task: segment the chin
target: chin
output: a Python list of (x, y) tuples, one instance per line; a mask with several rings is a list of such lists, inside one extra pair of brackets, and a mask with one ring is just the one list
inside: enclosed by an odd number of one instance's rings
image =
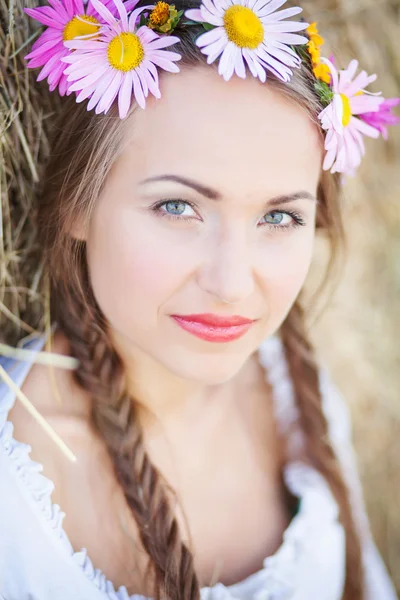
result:
[(215, 386), (224, 384), (234, 378), (254, 351), (249, 352), (225, 353), (214, 352), (212, 355), (185, 352), (185, 357), (181, 360), (176, 359), (173, 365), (163, 363), (166, 367), (172, 371), (181, 378), (197, 382), (207, 386)]

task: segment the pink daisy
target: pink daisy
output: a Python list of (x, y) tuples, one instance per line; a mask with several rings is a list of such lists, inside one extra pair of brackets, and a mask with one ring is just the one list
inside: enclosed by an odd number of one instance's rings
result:
[[(64, 45), (64, 41), (71, 40), (75, 37), (90, 37), (96, 34), (99, 29), (99, 25), (104, 22), (100, 14), (94, 7), (91, 0), (86, 4), (81, 0), (48, 0), (50, 5), (32, 9), (28, 8), (24, 9), (27, 14), (42, 24), (47, 26), (45, 30), (32, 46), (32, 51), (24, 58), (28, 60), (27, 67), (32, 68), (43, 67), (38, 76), (37, 82), (47, 78), (51, 92), (58, 86), (60, 95), (70, 94), (66, 78), (63, 73), (66, 65), (60, 60), (70, 52)], [(112, 0), (100, 0), (114, 14), (118, 13)], [(125, 5), (129, 11), (137, 4), (138, 0), (128, 0)]]
[(376, 79), (376, 75), (369, 75), (363, 70), (354, 79), (358, 66), (358, 61), (352, 60), (346, 69), (339, 70), (327, 59), (323, 58), (320, 60), (329, 66), (332, 78), (332, 86), (333, 98), (331, 102), (319, 115), (322, 127), (326, 131), (325, 146), (326, 154), (323, 165), (324, 170), (330, 169), (332, 173), (339, 172), (353, 175), (360, 163), (365, 151), (363, 135), (375, 138), (379, 137), (379, 131), (359, 118), (364, 113), (377, 112), (384, 99), (365, 91), (365, 87)]
[(400, 98), (392, 98), (385, 100), (381, 103), (377, 112), (364, 113), (360, 115), (361, 119), (379, 131), (384, 139), (387, 140), (388, 136), (387, 126), (392, 125), (400, 124), (400, 117), (399, 117), (391, 113), (392, 109), (400, 104)]
[(289, 45), (306, 44), (309, 38), (293, 33), (306, 29), (308, 23), (283, 20), (302, 12), (302, 8), (294, 7), (276, 12), (287, 0), (203, 0), (199, 9), (187, 10), (184, 15), (194, 21), (210, 24), (213, 28), (200, 36), (196, 43), (207, 57), (207, 63), (212, 63), (220, 56), (218, 72), (228, 81), (235, 72), (241, 78), (246, 78), (245, 63), (253, 75), (265, 83), (267, 70), (286, 83), (293, 73), (290, 67), (300, 67), (301, 59)]
[(102, 17), (107, 25), (102, 27), (99, 35), (93, 40), (73, 40), (65, 43), (67, 47), (75, 51), (60, 60), (70, 65), (64, 70), (69, 82), (73, 82), (70, 86), (70, 90), (78, 92), (77, 102), (90, 98), (87, 107), (88, 111), (94, 108), (96, 113), (107, 113), (114, 100), (118, 96), (119, 115), (121, 119), (127, 115), (133, 94), (140, 107), (145, 108), (145, 99), (150, 91), (157, 98), (161, 98), (157, 66), (167, 71), (176, 73), (180, 71), (175, 62), (181, 58), (180, 54), (162, 49), (179, 42), (179, 38), (172, 36), (160, 36), (146, 26), (136, 28), (136, 22), (141, 12), (152, 7), (146, 6), (133, 10), (129, 16), (121, 0), (114, 0), (119, 14), (120, 21), (98, 0), (91, 0), (93, 5)]

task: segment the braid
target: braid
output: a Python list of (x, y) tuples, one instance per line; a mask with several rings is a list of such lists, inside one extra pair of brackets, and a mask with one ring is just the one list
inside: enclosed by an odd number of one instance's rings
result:
[[(95, 428), (105, 442), (114, 466), (115, 473), (138, 527), (141, 542), (150, 559), (145, 576), (146, 580), (151, 571), (154, 575), (154, 597), (159, 600), (163, 597), (169, 600), (197, 600), (201, 597), (199, 583), (195, 573), (193, 556), (186, 545), (181, 541), (178, 523), (167, 494), (170, 489), (162, 475), (152, 463), (146, 451), (134, 401), (124, 390), (124, 371), (122, 361), (112, 346), (108, 335), (105, 320), (94, 298), (85, 268), (80, 281), (85, 283), (84, 297), (71, 282), (65, 282), (66, 294), (56, 294), (58, 302), (58, 323), (69, 340), (72, 353), (79, 361), (79, 366), (75, 373), (76, 380), (90, 395), (92, 400), (91, 417)], [(66, 303), (60, 308), (60, 298)]]
[(341, 469), (329, 439), (328, 425), (322, 409), (322, 400), (319, 388), (318, 368), (314, 358), (313, 348), (307, 337), (304, 314), (301, 306), (297, 300), (281, 328), (281, 335), (284, 346), (290, 374), (294, 387), (297, 401), (300, 412), (301, 424), (305, 433), (308, 454), (318, 470), (327, 480), (339, 506), (340, 512), (340, 518), (346, 532), (346, 579), (343, 600), (362, 600), (363, 596), (362, 581), (362, 564), (360, 543), (354, 521), (347, 487), (342, 476)]

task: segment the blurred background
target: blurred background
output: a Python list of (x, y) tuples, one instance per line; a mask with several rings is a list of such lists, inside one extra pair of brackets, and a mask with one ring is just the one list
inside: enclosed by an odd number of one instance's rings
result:
[[(347, 238), (347, 249), (339, 283), (332, 297), (326, 298), (325, 312), (312, 314), (311, 331), (320, 356), (329, 368), (334, 381), (346, 399), (353, 417), (353, 435), (366, 502), (374, 537), (400, 594), (400, 127), (392, 127), (389, 133), (389, 141), (367, 140), (367, 151), (356, 177), (346, 181), (343, 200), (344, 222)], [(317, 22), (320, 32), (325, 37), (326, 57), (332, 51), (341, 66), (347, 66), (350, 59), (357, 58), (368, 73), (378, 73), (378, 81), (370, 86), (371, 91), (382, 91), (386, 97), (400, 96), (400, 0), (302, 0), (301, 4), (307, 12), (306, 18)], [(310, 276), (311, 282), (325, 263), (323, 244), (316, 253), (314, 269)]]
[[(326, 306), (323, 314), (316, 308), (310, 312), (312, 334), (321, 358), (327, 365), (335, 382), (348, 402), (353, 418), (354, 439), (367, 507), (375, 540), (400, 594), (400, 182), (400, 127), (390, 129), (388, 142), (367, 140), (367, 154), (355, 179), (347, 180), (343, 205), (348, 244), (346, 258), (339, 283), (333, 293), (326, 294)], [(26, 72), (22, 58), (35, 34), (29, 19), (22, 16), (22, 6), (36, 6), (38, 1), (0, 0), (0, 341), (12, 342), (16, 324), (27, 334), (40, 323), (31, 316), (40, 313), (41, 301), (40, 293), (41, 267), (36, 258), (40, 252), (29, 224), (33, 185), (40, 175), (40, 165), (48, 150), (48, 134), (57, 105), (57, 94), (48, 94), (47, 84), (34, 84), (36, 72)], [(339, 66), (347, 66), (350, 59), (357, 58), (369, 73), (378, 72), (379, 82), (370, 86), (373, 91), (383, 90), (386, 97), (400, 96), (400, 0), (301, 0), (306, 19), (317, 24), (326, 41), (322, 54), (328, 56), (333, 51)], [(312, 290), (325, 263), (325, 248), (322, 242), (317, 248), (309, 285)], [(30, 314), (29, 326), (24, 317)]]

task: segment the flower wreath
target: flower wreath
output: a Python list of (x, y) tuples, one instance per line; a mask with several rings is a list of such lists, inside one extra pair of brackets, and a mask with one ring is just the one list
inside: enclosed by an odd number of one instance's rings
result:
[(88, 100), (87, 109), (106, 114), (117, 97), (120, 119), (126, 118), (133, 98), (144, 109), (149, 93), (160, 99), (158, 68), (175, 73), (180, 71), (176, 63), (181, 57), (179, 53), (165, 49), (180, 42), (179, 37), (171, 35), (177, 26), (203, 25), (204, 31), (195, 42), (210, 64), (219, 59), (218, 72), (227, 81), (235, 74), (244, 79), (248, 71), (262, 82), (266, 81), (268, 71), (284, 82), (289, 82), (295, 68), (308, 60), (315, 77), (315, 90), (324, 107), (318, 116), (322, 127), (326, 131), (324, 169), (353, 175), (365, 151), (363, 136), (387, 138), (387, 127), (400, 121), (390, 110), (400, 103), (400, 98), (384, 99), (380, 93), (374, 94), (364, 89), (377, 78), (362, 71), (357, 74), (358, 61), (352, 60), (346, 69), (337, 69), (333, 61), (320, 57), (320, 49), (324, 41), (319, 34), (315, 23), (285, 20), (303, 11), (298, 6), (279, 10), (287, 0), (202, 0), (200, 8), (181, 11), (162, 0), (153, 5), (135, 8), (139, 0), (48, 0), (50, 5), (24, 11), (47, 28), (35, 42), (30, 53), (25, 57), (29, 68), (43, 67), (36, 80), (47, 79), (51, 91), (57, 88), (61, 96), (76, 92), (76, 102)]

